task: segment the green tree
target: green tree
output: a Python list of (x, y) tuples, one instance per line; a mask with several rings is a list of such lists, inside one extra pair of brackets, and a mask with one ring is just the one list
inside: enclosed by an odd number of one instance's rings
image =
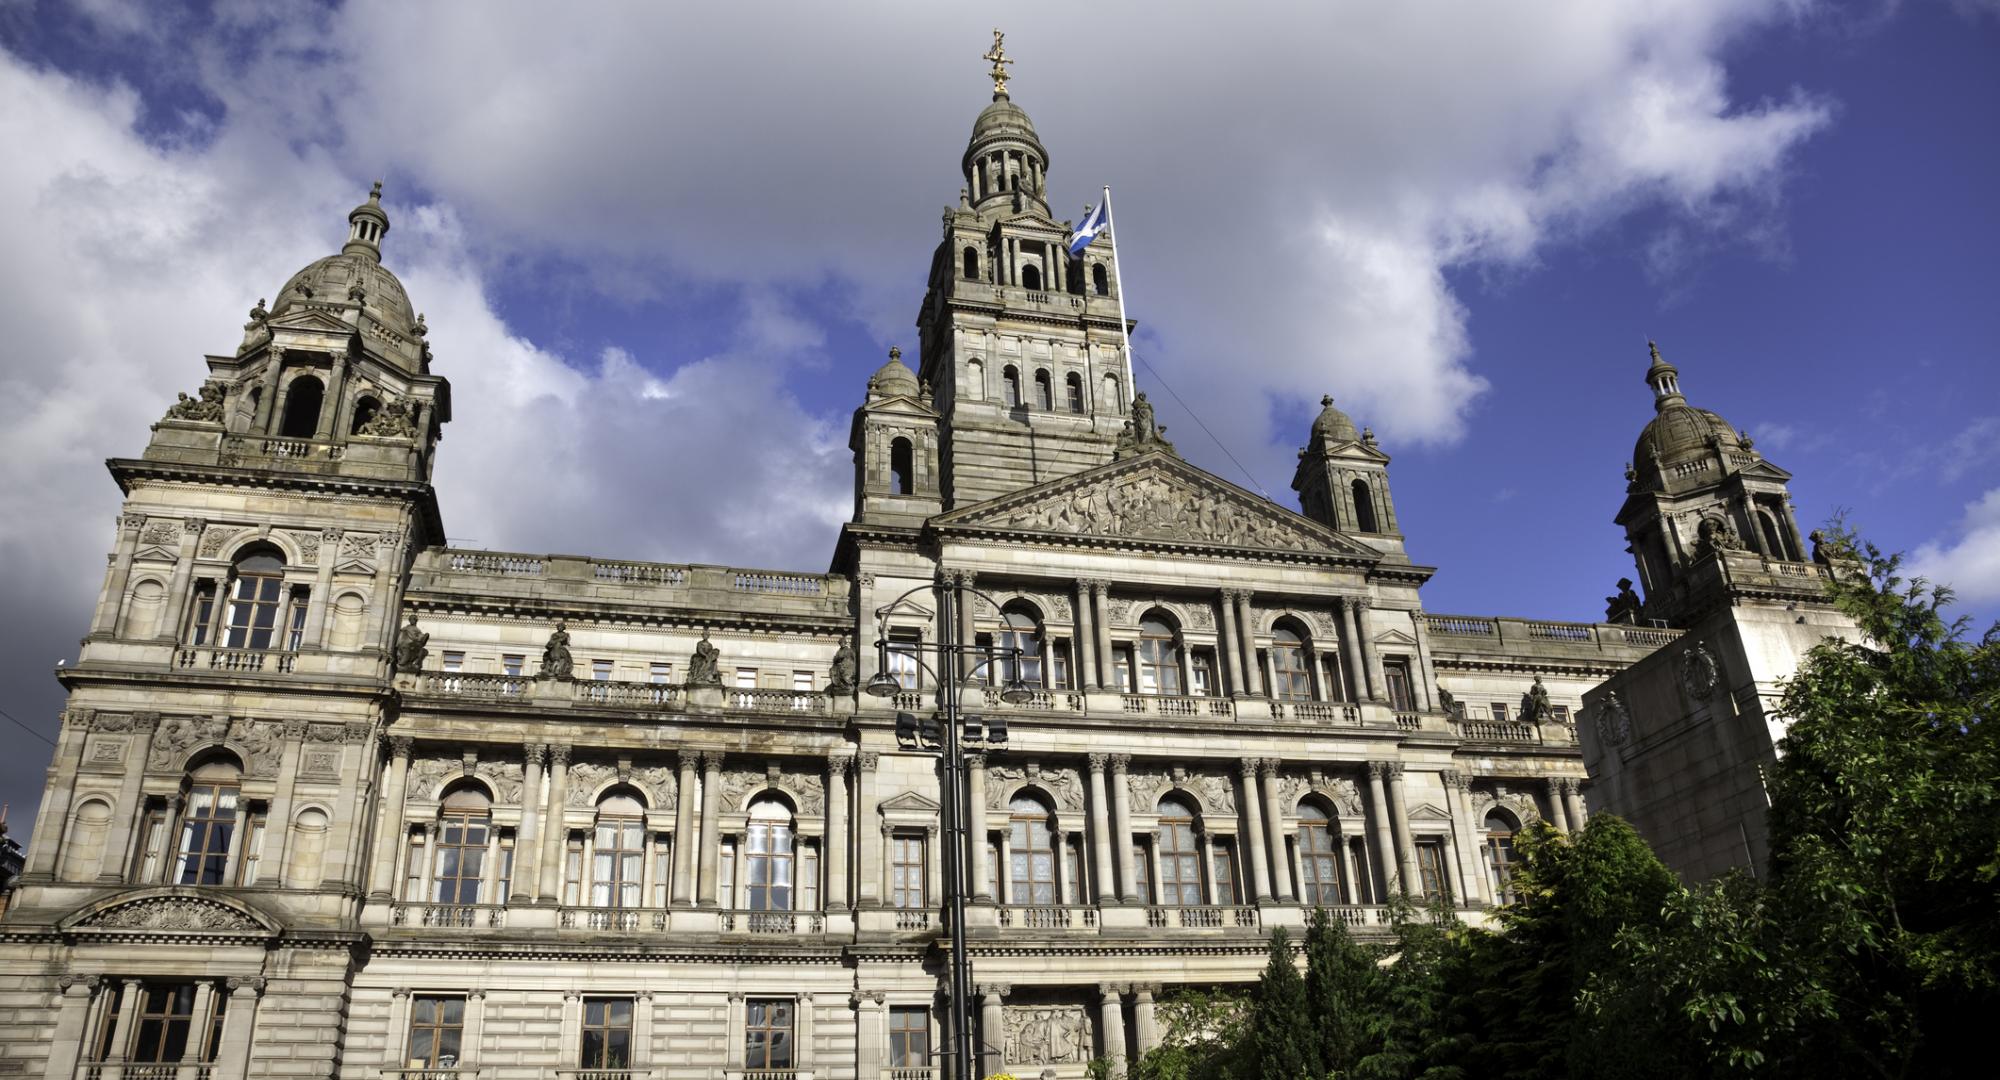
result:
[(1240, 992), (1202, 990), (1197, 988), (1181, 988), (1166, 995), (1155, 1006), (1161, 1029), (1161, 1043), (1132, 1064), (1129, 1080), (1231, 1080), (1251, 1076), (1245, 1061), (1248, 1027), (1252, 1013), (1249, 1000)]
[(1305, 947), (1306, 956), (1305, 993), (1312, 1034), (1317, 1040), (1319, 1061), (1330, 1078), (1348, 1078), (1362, 1058), (1379, 1047), (1387, 1021), (1382, 1010), (1382, 976), (1375, 954), (1353, 941), (1344, 922), (1330, 916), (1325, 908), (1316, 908), (1309, 919)]
[(1281, 927), (1272, 931), (1268, 948), (1267, 965), (1256, 988), (1247, 1035), (1246, 1080), (1299, 1080), (1324, 1076), (1317, 1045), (1308, 1028), (1310, 1019), (1303, 980), (1298, 970), (1287, 931)]

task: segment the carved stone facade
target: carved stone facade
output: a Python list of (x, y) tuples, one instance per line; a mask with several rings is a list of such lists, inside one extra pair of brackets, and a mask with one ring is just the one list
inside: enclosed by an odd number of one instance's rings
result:
[[(968, 925), (983, 1069), (1080, 1079), (1092, 1059), (1136, 1055), (1157, 1038), (1156, 996), (1179, 984), (1249, 984), (1263, 967), (1265, 934), (1329, 904), (1363, 937), (1383, 937), (1393, 894), (1444, 895), (1463, 919), (1481, 923), (1504, 891), (1507, 831), (1538, 821), (1576, 829), (1622, 763), (1642, 752), (1721, 771), (1762, 750), (1714, 741), (1775, 677), (1726, 627), (1691, 635), (1638, 621), (1571, 623), (1429, 614), (1393, 510), (1385, 450), (1328, 402), (1307, 436), (1296, 514), (1181, 460), (1133, 391), (1106, 239), (1073, 256), (1045, 198), (1045, 154), (1025, 113), (1002, 95), (977, 120), (920, 319), (920, 356), (877, 368), (854, 419), (855, 509), (825, 574), (450, 548), (429, 476), (451, 400), (413, 308), (379, 257), (389, 221), (376, 196), (353, 211), (348, 245), (298, 273), (136, 457), (110, 463), (126, 497), (111, 566), (78, 661), (61, 672), (71, 695), (23, 878), (0, 929), (0, 1061), (47, 1080), (87, 1080), (146, 1064), (127, 1024), (142, 993), (185, 989), (191, 1030), (221, 1032), (207, 1080), (544, 1080), (583, 1068), (576, 1034), (606, 998), (630, 1011), (633, 1080), (741, 1078), (749, 1019), (790, 1025), (800, 1080), (918, 1080), (930, 1060), (891, 1061), (891, 1038), (948, 1037), (931, 1021), (943, 970), (943, 785), (936, 755), (898, 740), (897, 713), (935, 714), (939, 672), (959, 684), (966, 711), (1011, 732), (969, 760)], [(1687, 536), (1672, 603), (1650, 583), (1643, 614), (1681, 609), (1712, 575), (1805, 606), (1818, 630), (1834, 623), (1779, 555)], [(1737, 535), (1781, 510), (1776, 474), (1758, 458)], [(1672, 478), (1642, 532), (1715, 508)], [(261, 625), (228, 600), (249, 584), (279, 599)], [(986, 645), (980, 658), (937, 656), (940, 642)]]

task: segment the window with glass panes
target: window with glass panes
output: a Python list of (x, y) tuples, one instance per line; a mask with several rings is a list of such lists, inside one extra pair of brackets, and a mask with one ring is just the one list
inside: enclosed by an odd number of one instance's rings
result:
[(186, 798), (175, 878), (178, 884), (225, 885), (230, 840), (237, 825), (240, 790), (231, 771), (228, 779), (204, 779), (199, 770)]
[(197, 989), (190, 983), (145, 985), (141, 988), (138, 1013), (128, 1060), (137, 1063), (175, 1063), (199, 1058), (199, 1043), (191, 1047), (194, 1001)]
[(412, 998), (411, 1022), (405, 1067), (417, 1069), (455, 1068), (461, 1059), (465, 1006), (465, 998), (428, 995), (417, 995)]
[(1018, 609), (1012, 609), (1002, 613), (1003, 628), (995, 644), (994, 680), (1004, 685), (1017, 676), (1030, 687), (1041, 688), (1043, 676), (1041, 631), (1032, 614)]
[(1499, 722), (1506, 722), (1509, 718), (1509, 708), (1507, 704), (1496, 702), (1491, 705), (1491, 716), (1494, 721)]
[(1273, 630), (1273, 642), (1269, 653), (1273, 678), (1272, 696), (1285, 700), (1310, 700), (1312, 696), (1310, 668), (1304, 642), (1294, 630), (1281, 626)]
[[(485, 859), (490, 837), (490, 819), (483, 805), (453, 806), (450, 800), (460, 797), (459, 792), (447, 797), (447, 807), (440, 816), (436, 839), (436, 875), (435, 902), (449, 904), (475, 904), (479, 902)], [(466, 802), (483, 804), (483, 798), (465, 792)]]
[(1231, 905), (1239, 903), (1233, 847), (1232, 841), (1224, 837), (1212, 841), (1212, 866), (1211, 873), (1216, 903), (1223, 905)]
[(793, 1029), (794, 1003), (788, 999), (767, 999), (751, 998), (746, 1000), (745, 1065), (748, 1070), (793, 1068)]
[(929, 1011), (922, 1007), (892, 1006), (889, 1011), (889, 1067), (901, 1069), (926, 1069), (930, 1066)]
[(1162, 797), (1157, 806), (1158, 818), (1156, 840), (1160, 880), (1157, 902), (1170, 906), (1200, 906), (1203, 902), (1199, 851), (1195, 835), (1196, 813), (1190, 804), (1173, 796)]
[(628, 998), (584, 998), (583, 1005), (580, 1069), (622, 1070), (630, 1068), (634, 1011), (633, 999)]
[(1441, 897), (1449, 895), (1449, 884), (1444, 863), (1444, 845), (1442, 840), (1419, 840), (1415, 845), (1420, 878), (1424, 897)]
[(1302, 875), (1302, 901), (1313, 906), (1334, 906), (1344, 902), (1340, 887), (1336, 838), (1328, 816), (1323, 809), (1311, 803), (1299, 805), (1298, 852)]
[(1205, 650), (1192, 652), (1190, 659), (1190, 673), (1191, 677), (1190, 694), (1197, 696), (1211, 696), (1216, 693), (1213, 674), (1213, 654)]
[(1385, 679), (1392, 709), (1405, 712), (1414, 710), (1415, 706), (1408, 663), (1405, 659), (1385, 661), (1384, 666)]
[(239, 560), (230, 584), (224, 620), (225, 636), (222, 644), (229, 648), (270, 649), (280, 624), (281, 607), (284, 601), (283, 562), (271, 554), (256, 554)]
[(267, 830), (267, 815), (262, 804), (246, 804), (243, 808), (242, 838), (239, 845), (237, 874), (237, 885), (248, 887), (258, 884), (262, 863), (262, 849)]
[(1141, 635), (1137, 644), (1138, 676), (1138, 694), (1177, 696), (1182, 693), (1182, 685), (1179, 648), (1174, 630), (1162, 620), (1148, 617), (1141, 622)]
[(591, 876), (591, 904), (600, 908), (640, 908), (645, 851), (643, 805), (628, 795), (614, 795), (600, 802), (593, 838)]
[(781, 804), (767, 797), (752, 804), (745, 833), (746, 907), (754, 911), (793, 910), (794, 834), (790, 812)]
[(193, 603), (190, 608), (188, 624), (185, 637), (190, 644), (198, 646), (207, 644), (213, 623), (216, 600), (216, 586), (213, 581), (203, 580), (195, 586)]
[(892, 835), (890, 842), (890, 905), (895, 908), (914, 909), (927, 907), (925, 844), (924, 834), (914, 832), (900, 832)]
[(1053, 814), (1049, 807), (1031, 795), (1018, 795), (1010, 802), (1009, 865), (1010, 889), (1009, 903), (1016, 905), (1050, 906), (1056, 904), (1056, 888)]
[(1514, 860), (1513, 843), (1514, 825), (1505, 815), (1496, 810), (1489, 813), (1485, 820), (1486, 835), (1485, 846), (1489, 879), (1496, 900), (1501, 903), (1511, 903), (1515, 898), (1512, 882), (1512, 867)]
[(894, 631), (890, 636), (886, 659), (888, 672), (900, 687), (907, 690), (921, 689), (921, 669), (916, 655), (919, 643), (918, 637), (914, 632)]

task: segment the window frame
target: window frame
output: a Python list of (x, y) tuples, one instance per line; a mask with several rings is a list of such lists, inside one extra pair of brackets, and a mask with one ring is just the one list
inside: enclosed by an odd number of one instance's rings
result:
[[(578, 1069), (594, 1071), (626, 1071), (633, 1068), (637, 1007), (634, 997), (614, 996), (586, 996), (581, 1000), (578, 1052)], [(623, 1004), (625, 1011), (622, 1025), (616, 1022), (614, 1009)], [(613, 1037), (621, 1032), (624, 1037), (622, 1052), (617, 1051)], [(599, 1041), (597, 1047), (591, 1046), (594, 1033)]]
[[(405, 1067), (411, 1069), (434, 1070), (459, 1068), (463, 1060), (465, 1019), (468, 999), (463, 995), (435, 994), (412, 994), (411, 998), (410, 1015), (404, 1054)], [(421, 1060), (415, 1054), (419, 1032), (429, 1032), (431, 1045), (427, 1056)], [(448, 1055), (442, 1052), (442, 1046), (448, 1033), (454, 1050)], [(425, 1005), (432, 1006), (433, 1016), (428, 1022), (421, 1017)], [(450, 1007), (455, 1005), (457, 1009), (456, 1022), (448, 1021)]]
[[(791, 1070), (796, 1060), (796, 1026), (797, 1000), (789, 997), (746, 997), (744, 1003), (744, 1069), (749, 1070)], [(763, 1037), (761, 1048), (754, 1037), (761, 1033)], [(765, 1021), (758, 1021), (760, 1009), (764, 1011)]]

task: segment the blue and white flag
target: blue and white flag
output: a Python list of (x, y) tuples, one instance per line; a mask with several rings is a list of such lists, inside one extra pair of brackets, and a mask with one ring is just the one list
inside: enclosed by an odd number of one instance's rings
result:
[(1078, 256), (1108, 225), (1108, 202), (1091, 210), (1075, 231), (1068, 250), (1072, 256)]

